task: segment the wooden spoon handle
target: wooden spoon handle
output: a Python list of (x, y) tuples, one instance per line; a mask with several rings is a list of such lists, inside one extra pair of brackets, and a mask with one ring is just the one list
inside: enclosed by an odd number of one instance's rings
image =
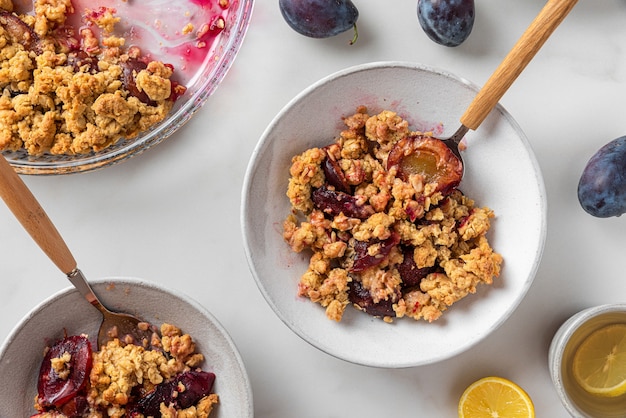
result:
[(472, 130), (476, 130), (542, 46), (575, 5), (578, 0), (549, 0), (515, 45), (488, 80), (471, 103), (461, 118), (461, 123)]
[(0, 155), (0, 196), (23, 226), (39, 246), (53, 262), (63, 273), (70, 274), (78, 265), (63, 239), (38, 202), (22, 180), (4, 157)]

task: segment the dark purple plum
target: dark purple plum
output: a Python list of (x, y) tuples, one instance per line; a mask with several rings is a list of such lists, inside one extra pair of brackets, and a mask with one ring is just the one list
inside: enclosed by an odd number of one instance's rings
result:
[(469, 36), (473, 27), (475, 16), (475, 9), (474, 0), (419, 0), (417, 8), (418, 20), (422, 28), (429, 38), (435, 42), (448, 47), (455, 47), (463, 43)]
[(357, 9), (354, 5), (351, 0), (279, 0), (279, 4), (280, 10), (285, 20), (291, 28), (302, 35), (314, 38), (326, 38), (334, 36), (351, 29), (354, 29), (354, 37), (351, 43), (355, 42), (357, 37), (356, 24), (359, 14)]
[(603, 218), (618, 216), (626, 212), (626, 136), (622, 136), (601, 147), (591, 158), (584, 169), (578, 185), (578, 195), (579, 201), (584, 210), (593, 216)]

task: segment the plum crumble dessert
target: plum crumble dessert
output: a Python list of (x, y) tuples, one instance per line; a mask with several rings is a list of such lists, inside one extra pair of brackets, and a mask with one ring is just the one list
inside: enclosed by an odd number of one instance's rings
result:
[(451, 305), (475, 291), (480, 283), (491, 284), (500, 272), (502, 257), (491, 248), (486, 235), (494, 214), (491, 209), (478, 207), (458, 189), (462, 174), (462, 164), (442, 142), (428, 133), (412, 132), (408, 123), (391, 110), (370, 117), (365, 107), (359, 107), (354, 115), (343, 119), (346, 126), (333, 143), (321, 148), (311, 148), (293, 157), (287, 194), (293, 210), (283, 224), (283, 237), (294, 252), (308, 251), (312, 253), (307, 271), (301, 276), (297, 293), (324, 307), (328, 318), (340, 322), (347, 305), (351, 304), (369, 314), (389, 322), (401, 317), (434, 321)]
[(84, 335), (67, 336), (48, 347), (41, 365), (34, 408), (39, 412), (31, 418), (120, 418), (124, 417), (143, 418), (153, 417), (176, 418), (207, 418), (219, 400), (218, 395), (211, 392), (215, 377), (213, 373), (201, 370), (200, 366), (204, 359), (203, 355), (197, 352), (193, 339), (172, 324), (162, 324), (160, 334), (156, 331), (148, 347), (123, 343), (117, 337), (101, 347), (100, 351), (93, 351), (88, 337)]
[(114, 35), (114, 27), (121, 19), (115, 15), (115, 9), (104, 7), (84, 11), (81, 22), (74, 25), (69, 20), (75, 13), (71, 0), (35, 0), (32, 12), (19, 14), (12, 0), (0, 0), (0, 150), (16, 151), (24, 150), (31, 155), (39, 155), (44, 153), (72, 155), (101, 151), (124, 138), (131, 139), (164, 119), (179, 96), (187, 89), (172, 80), (173, 66), (150, 58), (136, 46), (127, 46), (123, 37)]

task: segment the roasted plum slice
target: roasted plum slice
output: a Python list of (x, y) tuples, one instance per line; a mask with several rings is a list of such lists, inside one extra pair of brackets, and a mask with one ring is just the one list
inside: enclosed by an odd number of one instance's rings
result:
[(424, 184), (435, 184), (435, 190), (447, 195), (458, 186), (461, 180), (463, 172), (462, 163), (442, 141), (433, 137), (420, 135), (406, 137), (397, 142), (390, 151), (387, 162), (387, 170), (397, 166), (397, 176), (404, 181), (409, 181), (411, 175), (423, 175)]
[(396, 315), (393, 306), (394, 301), (390, 298), (375, 303), (369, 291), (364, 287), (360, 281), (354, 279), (349, 282), (349, 286), (348, 297), (351, 303), (352, 303), (362, 310), (370, 315), (377, 317), (395, 317)]
[(419, 268), (415, 262), (413, 255), (414, 251), (414, 247), (410, 246), (405, 246), (402, 250), (404, 258), (402, 262), (397, 265), (397, 269), (400, 274), (404, 287), (409, 287), (418, 286), (423, 278), (424, 278), (429, 274), (436, 271), (436, 267), (429, 267)]
[(202, 398), (210, 394), (216, 375), (210, 372), (200, 371), (189, 371), (180, 374), (170, 381), (157, 385), (155, 389), (142, 397), (132, 409), (131, 416), (136, 416), (137, 412), (146, 416), (160, 416), (160, 404), (171, 405), (178, 409), (185, 409), (194, 405)]
[(121, 63), (123, 70), (123, 82), (124, 88), (130, 92), (130, 94), (138, 99), (142, 102), (149, 105), (154, 106), (156, 103), (150, 99), (148, 95), (144, 92), (139, 90), (136, 84), (135, 77), (141, 71), (147, 68), (147, 63), (138, 58), (129, 58), (129, 59)]
[[(370, 243), (356, 240), (354, 245), (355, 255), (353, 264), (349, 271), (354, 272), (361, 272), (367, 269), (378, 265), (386, 259), (390, 253), (393, 247), (397, 245), (400, 241), (400, 235), (394, 231), (390, 237), (385, 240)], [(373, 245), (379, 245), (378, 251), (374, 254), (370, 254), (369, 248)]]
[[(64, 25), (56, 28), (52, 31), (51, 39), (55, 44), (59, 51), (63, 51), (68, 53), (77, 51), (81, 50), (81, 36), (77, 35), (75, 27), (71, 26)], [(86, 53), (88, 51), (82, 51)]]
[(62, 414), (61, 417), (76, 418), (80, 418), (86, 416), (89, 409), (89, 405), (86, 396), (78, 395), (71, 399), (61, 407), (59, 409), (60, 413)]
[(373, 209), (369, 204), (360, 204), (357, 198), (347, 193), (333, 190), (323, 186), (312, 191), (312, 200), (315, 207), (326, 213), (336, 216), (342, 213), (349, 217), (361, 219), (366, 219), (375, 213)]
[[(92, 364), (92, 351), (91, 344), (86, 336), (69, 336), (58, 341), (48, 350), (41, 365), (38, 382), (38, 390), (39, 404), (46, 408), (61, 407), (78, 395), (88, 382)], [(65, 357), (66, 353), (69, 354), (69, 359), (63, 367), (62, 376), (52, 365), (52, 360)]]
[(32, 28), (31, 28), (16, 15), (10, 12), (4, 10), (0, 10), (0, 24), (5, 30), (10, 37), (12, 42), (21, 44), (26, 50), (31, 50), (40, 53), (41, 49), (39, 42), (39, 38)]
[(347, 193), (350, 193), (350, 187), (346, 180), (345, 175), (343, 171), (337, 162), (329, 157), (326, 157), (322, 164), (322, 167), (327, 183), (335, 188), (335, 190)]
[(81, 50), (77, 50), (67, 53), (67, 61), (68, 65), (72, 66), (75, 72), (79, 72), (82, 69), (86, 69), (86, 72), (94, 74), (98, 71), (98, 61), (97, 57), (92, 56)]

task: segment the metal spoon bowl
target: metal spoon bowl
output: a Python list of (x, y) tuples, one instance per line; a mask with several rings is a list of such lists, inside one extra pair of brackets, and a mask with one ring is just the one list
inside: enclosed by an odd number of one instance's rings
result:
[(35, 241), (57, 267), (65, 274), (70, 281), (85, 298), (90, 303), (102, 313), (103, 319), (98, 334), (97, 342), (99, 348), (114, 338), (118, 338), (124, 342), (148, 347), (156, 330), (148, 323), (129, 314), (112, 312), (101, 303), (84, 276), (77, 266), (75, 259), (61, 236), (41, 206), (24, 183), (4, 157), (0, 157), (0, 195), (12, 212)]
[(478, 93), (460, 119), (461, 125), (457, 131), (450, 137), (441, 139), (461, 162), (463, 161), (459, 144), (469, 130), (476, 130), (497, 104), (504, 94), (525, 68), (550, 36), (576, 4), (578, 0), (549, 0), (491, 76)]

